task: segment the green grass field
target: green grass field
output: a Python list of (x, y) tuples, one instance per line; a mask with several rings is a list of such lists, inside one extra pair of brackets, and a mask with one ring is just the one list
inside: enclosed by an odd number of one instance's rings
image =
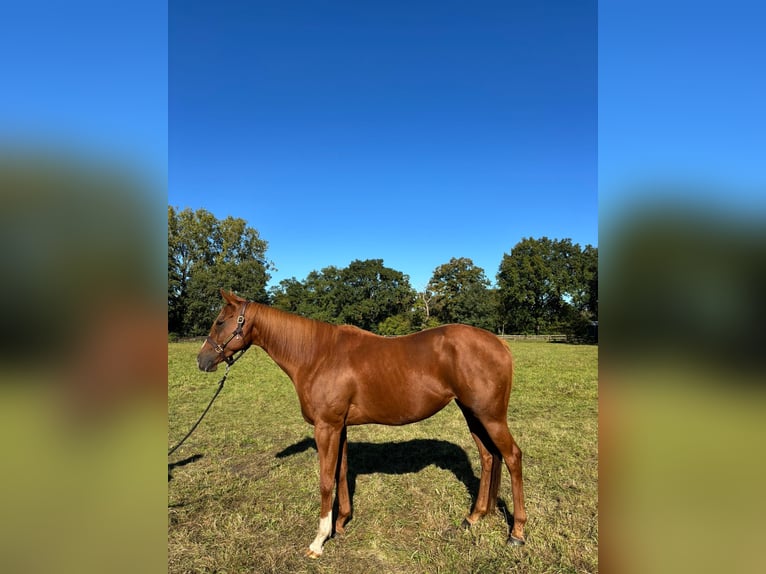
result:
[[(291, 381), (260, 349), (252, 348), (231, 370), (223, 391), (199, 428), (173, 456), (172, 478), (168, 483), (168, 572), (301, 572), (364, 573), (596, 572), (598, 568), (598, 419), (597, 346), (518, 342), (510, 343), (517, 365), (509, 412), (509, 427), (524, 453), (524, 483), (528, 518), (526, 547), (506, 546), (508, 527), (502, 508), (467, 531), (457, 528), (471, 507), (480, 476), (478, 455), (463, 418), (454, 403), (429, 420), (403, 427), (363, 426), (349, 428), (349, 477), (354, 513), (344, 535), (328, 540), (319, 561), (306, 559), (302, 553), (316, 534), (319, 509), (318, 457), (313, 444), (313, 429), (303, 421)], [(171, 343), (168, 350), (169, 404), (169, 444), (175, 444), (195, 421), (208, 402), (224, 369), (206, 375), (195, 368), (199, 343)], [(499, 497), (512, 513), (510, 478), (505, 470)]]

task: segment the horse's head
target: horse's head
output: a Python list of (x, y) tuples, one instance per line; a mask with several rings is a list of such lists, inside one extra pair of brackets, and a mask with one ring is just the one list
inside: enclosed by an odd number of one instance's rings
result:
[(225, 361), (230, 366), (234, 361), (233, 356), (239, 351), (247, 349), (250, 345), (249, 332), (244, 328), (246, 308), (249, 302), (232, 293), (228, 293), (221, 289), (221, 294), (226, 302), (213, 324), (208, 337), (203, 344), (197, 356), (198, 367), (205, 372), (210, 372), (216, 370), (218, 364)]

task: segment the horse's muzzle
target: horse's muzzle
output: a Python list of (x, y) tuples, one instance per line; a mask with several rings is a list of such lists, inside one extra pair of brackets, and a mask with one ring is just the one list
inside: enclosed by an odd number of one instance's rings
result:
[(219, 357), (216, 355), (206, 355), (200, 354), (197, 358), (198, 368), (205, 372), (212, 372), (216, 370), (218, 365), (219, 361), (215, 360)]

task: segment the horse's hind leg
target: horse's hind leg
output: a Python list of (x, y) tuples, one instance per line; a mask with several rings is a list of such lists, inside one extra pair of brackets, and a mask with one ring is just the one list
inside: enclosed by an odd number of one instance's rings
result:
[(497, 501), (497, 489), (500, 479), (501, 464), (498, 457), (493, 456), (476, 433), (471, 433), (479, 451), (482, 468), (478, 495), (470, 515), (464, 521), (463, 526), (470, 526), (483, 517), (495, 509)]
[(527, 520), (524, 504), (522, 469), (522, 452), (513, 438), (508, 428), (507, 423), (504, 419), (493, 421), (485, 421), (484, 427), (487, 431), (491, 439), (500, 452), (505, 462), (511, 476), (512, 486), (514, 525), (508, 543), (519, 545), (524, 544), (524, 526)]
[(340, 441), (340, 452), (338, 466), (337, 488), (338, 508), (338, 513), (335, 525), (335, 533), (342, 534), (345, 530), (345, 524), (351, 514), (351, 504), (347, 478), (348, 463), (347, 460), (347, 429), (344, 427), (341, 434)]
[(463, 522), (463, 527), (469, 527), (495, 508), (500, 475), (500, 465), (495, 463), (495, 458), (486, 445), (492, 446), (485, 430), (477, 418), (463, 405), (458, 401), (457, 403), (463, 413), (472, 436), (477, 446), (481, 462), (481, 477), (477, 497), (470, 515)]

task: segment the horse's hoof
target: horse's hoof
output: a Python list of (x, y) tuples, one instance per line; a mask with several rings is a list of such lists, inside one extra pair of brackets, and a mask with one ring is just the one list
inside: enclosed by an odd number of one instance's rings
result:
[(321, 555), (321, 553), (317, 553), (309, 548), (305, 552), (305, 556), (313, 560), (314, 560), (318, 559)]
[(346, 525), (349, 523), (344, 521), (343, 523), (336, 523), (335, 526), (332, 536), (332, 537), (345, 535), (346, 531)]
[(517, 538), (511, 535), (510, 535), (507, 542), (509, 545), (516, 546), (521, 546), (525, 545), (525, 541), (526, 540)]
[(472, 525), (465, 517), (460, 526), (461, 529), (466, 530), (470, 529)]

